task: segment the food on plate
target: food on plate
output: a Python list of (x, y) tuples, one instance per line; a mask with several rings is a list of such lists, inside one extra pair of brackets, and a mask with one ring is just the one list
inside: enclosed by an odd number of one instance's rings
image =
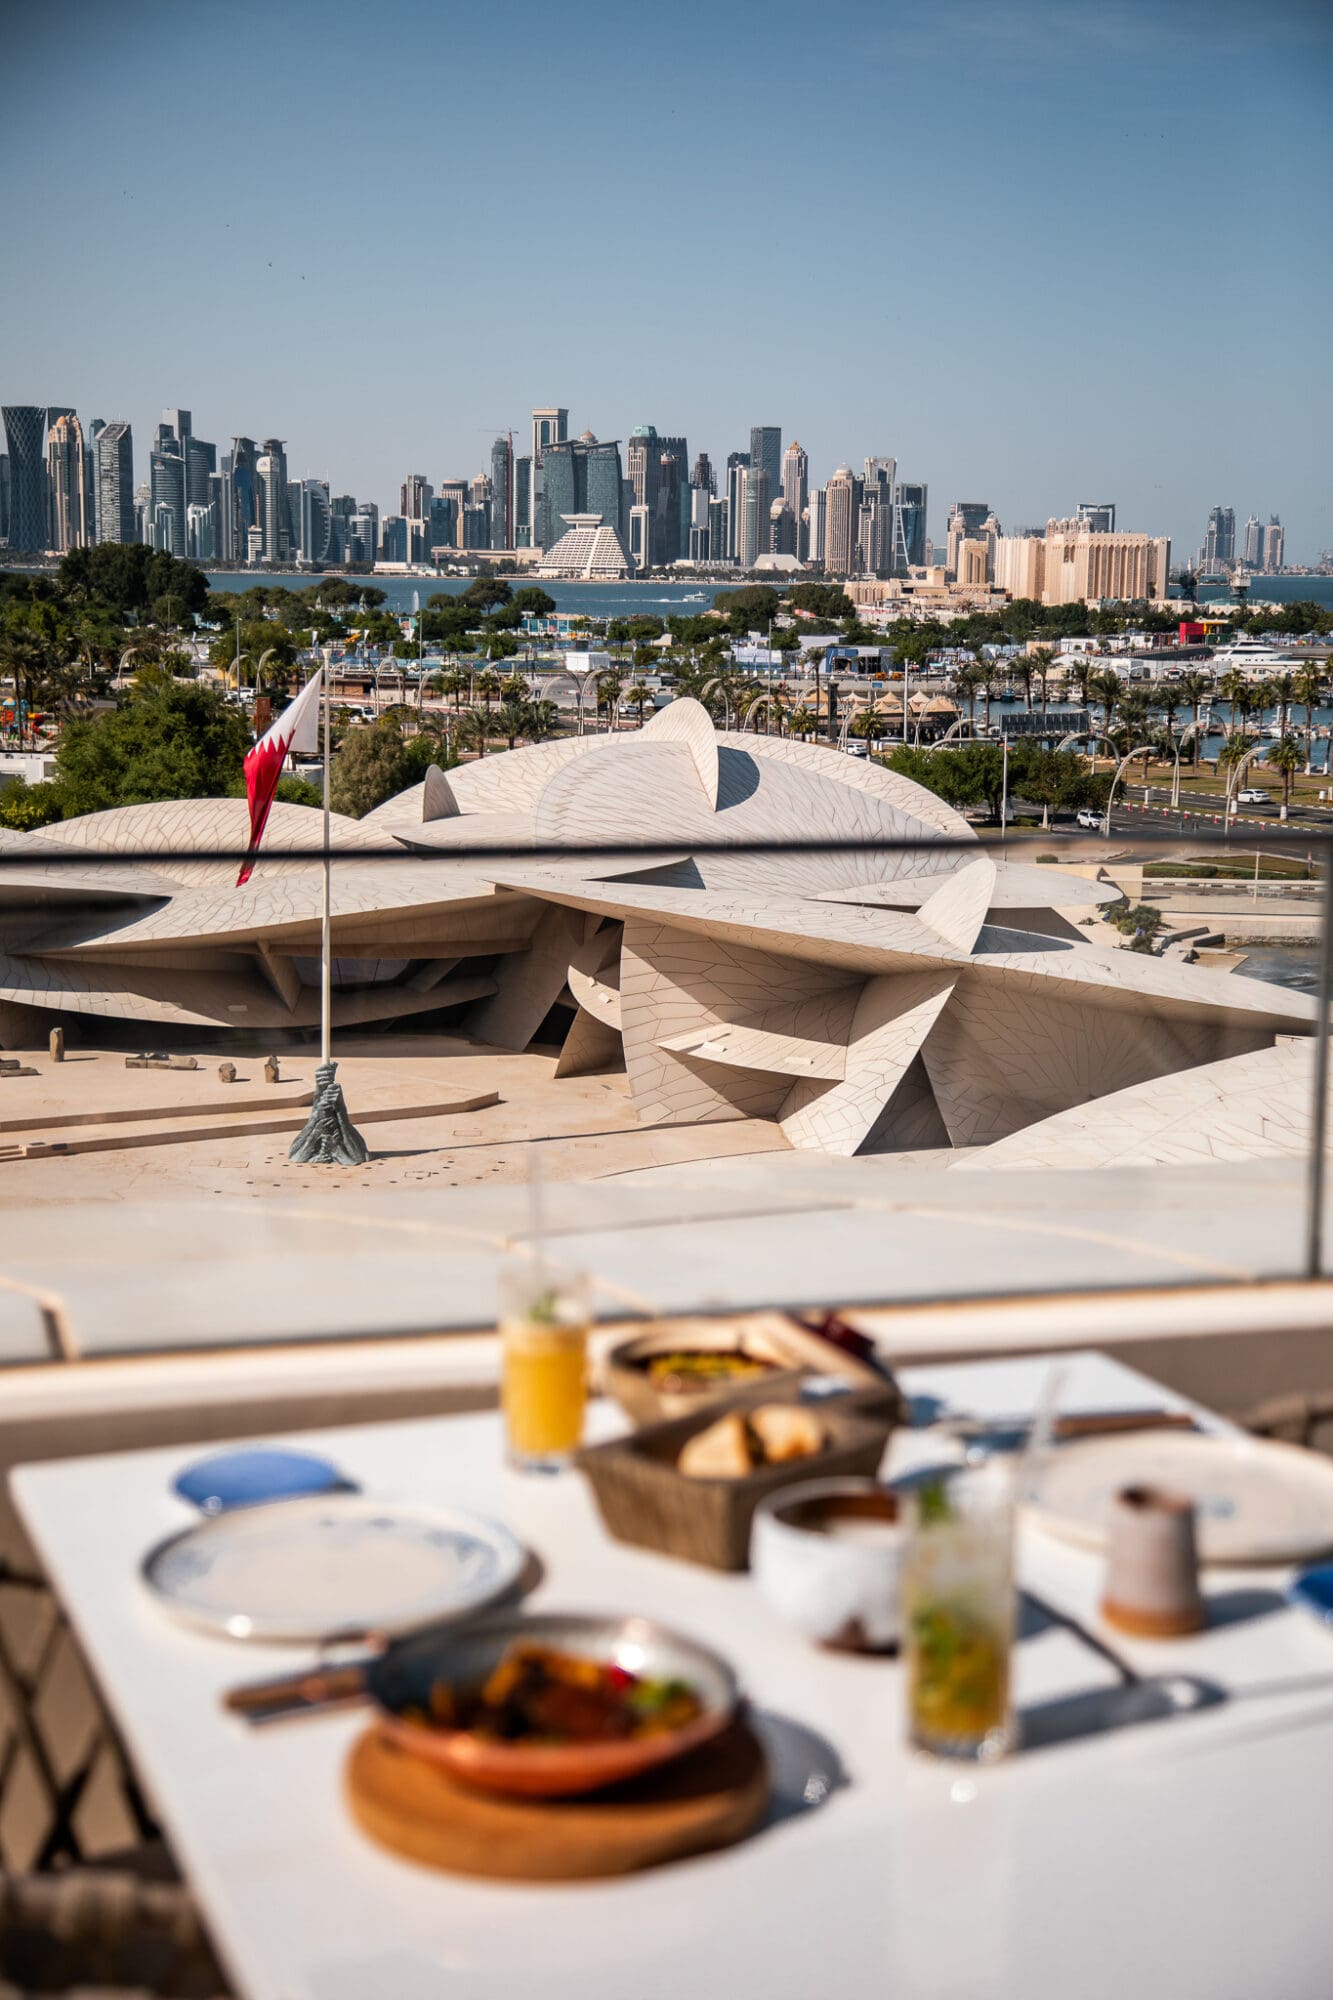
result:
[(407, 1717), (443, 1729), (468, 1731), (487, 1740), (554, 1745), (644, 1738), (670, 1733), (698, 1719), (704, 1708), (696, 1692), (683, 1680), (638, 1675), (612, 1662), (582, 1657), (532, 1643), (521, 1642), (509, 1647), (480, 1688), (462, 1689), (443, 1679), (431, 1684), (428, 1712)]
[(748, 1411), (729, 1413), (687, 1441), (677, 1460), (678, 1471), (687, 1476), (701, 1478), (742, 1478), (758, 1468), (816, 1456), (824, 1447), (826, 1433), (811, 1411), (796, 1406), (764, 1405)]
[(641, 1364), (654, 1388), (671, 1395), (712, 1390), (730, 1383), (747, 1381), (771, 1372), (777, 1364), (739, 1349), (693, 1350), (679, 1349), (645, 1357)]

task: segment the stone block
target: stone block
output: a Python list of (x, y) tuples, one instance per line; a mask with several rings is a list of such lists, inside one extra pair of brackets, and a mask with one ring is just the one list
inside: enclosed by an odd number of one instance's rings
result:
[(277, 1085), (281, 1080), (279, 1058), (275, 1055), (270, 1055), (266, 1060), (264, 1066), (264, 1074), (266, 1082), (271, 1085)]
[(180, 1071), (196, 1071), (199, 1067), (198, 1060), (192, 1056), (171, 1055), (160, 1052), (145, 1052), (125, 1058), (126, 1069), (154, 1069)]
[(224, 1062), (219, 1065), (218, 1072), (219, 1080), (225, 1084), (234, 1084), (237, 1080), (237, 1069), (235, 1064), (231, 1062)]
[(51, 1029), (49, 1037), (49, 1051), (51, 1059), (56, 1062), (63, 1062), (65, 1058), (65, 1032), (62, 1026), (56, 1026)]

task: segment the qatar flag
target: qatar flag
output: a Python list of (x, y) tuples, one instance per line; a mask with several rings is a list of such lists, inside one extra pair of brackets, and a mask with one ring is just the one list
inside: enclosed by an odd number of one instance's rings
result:
[(319, 716), (324, 670), (321, 666), (295, 699), (248, 752), (244, 761), (250, 823), (250, 837), (247, 855), (240, 869), (236, 886), (243, 886), (250, 879), (284, 764), (292, 752), (311, 753), (317, 749)]

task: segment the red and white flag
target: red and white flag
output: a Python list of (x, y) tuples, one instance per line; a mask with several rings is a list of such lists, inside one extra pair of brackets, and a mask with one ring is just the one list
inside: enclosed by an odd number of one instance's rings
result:
[(282, 771), (289, 753), (311, 753), (317, 749), (320, 705), (324, 673), (322, 666), (310, 679), (300, 693), (245, 756), (244, 765), (250, 820), (250, 836), (247, 856), (240, 869), (236, 886), (242, 886), (250, 879)]

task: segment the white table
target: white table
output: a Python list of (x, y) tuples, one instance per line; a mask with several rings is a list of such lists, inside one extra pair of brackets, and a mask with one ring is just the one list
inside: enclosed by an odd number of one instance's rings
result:
[[(1119, 2000), (1323, 1999), (1333, 1978), (1333, 1908), (1326, 1883), (1333, 1822), (1333, 1635), (1285, 1606), (1167, 1646), (1114, 1642), (1141, 1672), (1182, 1670), (1220, 1683), (1238, 1699), (1202, 1714), (1083, 1738), (982, 1771), (936, 1764), (904, 1749), (897, 1664), (819, 1653), (779, 1624), (749, 1582), (610, 1543), (579, 1476), (527, 1480), (501, 1470), (496, 1418), (471, 1416), (303, 1434), (372, 1492), (468, 1505), (505, 1517), (547, 1565), (538, 1605), (650, 1612), (730, 1655), (766, 1724), (778, 1764), (779, 1811), (770, 1827), (741, 1847), (619, 1882), (538, 1887), (478, 1883), (425, 1872), (375, 1849), (353, 1826), (340, 1796), (342, 1760), (364, 1719), (347, 1712), (254, 1730), (219, 1709), (222, 1689), (309, 1656), (203, 1638), (171, 1623), (136, 1581), (146, 1547), (192, 1517), (168, 1487), (191, 1452), (173, 1448), (21, 1468), (12, 1481), (21, 1512), (77, 1631), (241, 1994), (248, 2000), (626, 2000), (824, 2000)], [(905, 1387), (986, 1416), (1030, 1408), (1045, 1364), (1013, 1361), (905, 1371)], [(1018, 1645), (1019, 1705), (1115, 1684), (1114, 1671), (1065, 1629), (1048, 1628)], [(1094, 1627), (1099, 1562), (1032, 1530), (1020, 1550), (1025, 1583)], [(1181, 1400), (1097, 1355), (1069, 1367), (1063, 1406), (1113, 1408)], [(848, 1780), (815, 1808), (799, 1797), (808, 1776), (841, 1763)], [(1281, 1589), (1281, 1574), (1212, 1575), (1209, 1590)]]

